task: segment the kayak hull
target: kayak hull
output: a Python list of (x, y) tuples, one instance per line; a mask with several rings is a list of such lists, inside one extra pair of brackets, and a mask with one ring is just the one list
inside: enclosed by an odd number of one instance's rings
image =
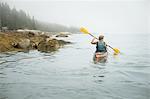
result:
[(106, 62), (107, 61), (108, 53), (106, 52), (97, 52), (95, 53), (94, 54), (93, 60), (95, 63), (100, 62)]

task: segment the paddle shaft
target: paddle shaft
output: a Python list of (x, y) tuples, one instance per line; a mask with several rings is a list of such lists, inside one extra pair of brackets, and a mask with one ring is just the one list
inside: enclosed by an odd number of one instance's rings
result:
[(90, 33), (88, 34), (90, 35), (98, 40), (99, 40), (99, 39), (95, 37), (95, 36)]
[(106, 46), (110, 47), (112, 49), (114, 48), (109, 45)]

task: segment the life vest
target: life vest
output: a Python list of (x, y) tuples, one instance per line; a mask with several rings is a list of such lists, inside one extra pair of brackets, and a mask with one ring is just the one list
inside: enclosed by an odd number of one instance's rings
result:
[(97, 41), (96, 52), (107, 52), (105, 44), (106, 43), (102, 41), (99, 41), (98, 43)]

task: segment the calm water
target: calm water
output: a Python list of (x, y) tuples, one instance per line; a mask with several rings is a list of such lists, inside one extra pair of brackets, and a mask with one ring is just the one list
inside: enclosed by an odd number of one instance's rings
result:
[(91, 37), (87, 35), (82, 35), (76, 34), (66, 39), (75, 43), (68, 45), (56, 52), (52, 53), (41, 53), (37, 51), (31, 51), (28, 53), (19, 52), (21, 53), (14, 53), (0, 54), (0, 99), (150, 99), (150, 55), (149, 50), (148, 35), (133, 35), (110, 35), (106, 34), (106, 42), (113, 46), (118, 48), (122, 51), (121, 55), (114, 57), (110, 48), (109, 53), (108, 62), (104, 63), (94, 64), (92, 60), (95, 48), (96, 47), (90, 44)]

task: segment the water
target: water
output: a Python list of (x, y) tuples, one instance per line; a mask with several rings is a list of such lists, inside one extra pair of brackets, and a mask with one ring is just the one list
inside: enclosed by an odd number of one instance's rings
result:
[(114, 35), (106, 34), (106, 41), (111, 45), (115, 46), (121, 50), (122, 54), (118, 56), (113, 56), (110, 48), (109, 55), (107, 63), (94, 64), (92, 60), (95, 48), (96, 47), (90, 44), (91, 37), (87, 35), (81, 35), (77, 34), (72, 36), (66, 39), (75, 43), (68, 45), (58, 51), (51, 53), (42, 53), (34, 50), (27, 53), (22, 52), (14, 53), (0, 54), (0, 99), (150, 99), (150, 61), (149, 63), (150, 56), (148, 44), (148, 35), (146, 34), (133, 35), (129, 34), (119, 35), (118, 34)]

